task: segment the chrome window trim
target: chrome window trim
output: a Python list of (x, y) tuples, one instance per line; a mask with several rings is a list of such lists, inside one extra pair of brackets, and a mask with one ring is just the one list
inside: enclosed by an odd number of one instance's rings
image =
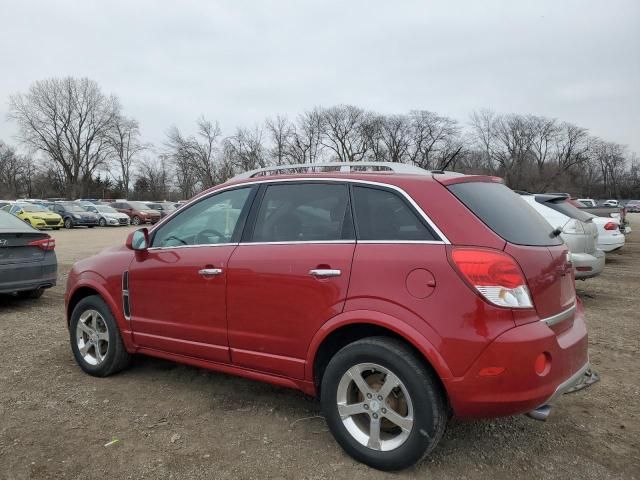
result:
[(540, 321), (545, 323), (548, 326), (552, 326), (562, 322), (572, 316), (575, 312), (577, 308), (575, 304), (567, 309), (557, 314), (540, 320)]
[(312, 240), (308, 241), (284, 241), (262, 242), (243, 242), (239, 243), (240, 246), (263, 245), (287, 245), (310, 244), (354, 244), (357, 242), (354, 240), (337, 240), (315, 241)]
[[(451, 243), (445, 235), (405, 190), (397, 186), (386, 183), (380, 182), (347, 178), (315, 177), (303, 177), (280, 179), (268, 179), (234, 184), (224, 187), (218, 189), (195, 199), (165, 218), (157, 225), (152, 228), (152, 232), (168, 219), (177, 214), (184, 209), (188, 208), (192, 203), (203, 200), (211, 196), (231, 189), (249, 187), (253, 185), (282, 183), (291, 182), (317, 182), (321, 183), (332, 182), (337, 182), (356, 185), (366, 185), (377, 186), (394, 190), (404, 197), (414, 208), (418, 213), (442, 240), (424, 241), (414, 241), (420, 243), (447, 244)], [(372, 240), (357, 242), (362, 243), (370, 242), (392, 244), (408, 242), (399, 240), (395, 241), (385, 241)], [(148, 249), (183, 248), (188, 246), (180, 246), (178, 247), (152, 247)], [(245, 242), (240, 245), (257, 244), (252, 242)], [(211, 245), (194, 245), (189, 247), (200, 246), (213, 246)], [(320, 243), (327, 243), (336, 241), (317, 242)], [(301, 243), (312, 243), (310, 242), (298, 242)], [(275, 242), (264, 242), (270, 244)]]
[(180, 245), (164, 247), (150, 247), (146, 250), (151, 251), (173, 250), (176, 249), (194, 248), (207, 247), (215, 247), (232, 246), (236, 246), (239, 244), (237, 243), (230, 243), (208, 244), (184, 245)]
[(444, 241), (436, 240), (360, 240), (356, 243), (363, 244), (429, 244), (444, 245), (445, 243)]

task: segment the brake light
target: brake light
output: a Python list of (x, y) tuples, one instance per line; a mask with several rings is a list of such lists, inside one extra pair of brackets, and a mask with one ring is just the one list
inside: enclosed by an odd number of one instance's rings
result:
[(55, 239), (50, 237), (46, 238), (32, 241), (27, 244), (30, 246), (34, 246), (39, 248), (45, 251), (53, 251), (55, 248)]
[(617, 224), (613, 222), (609, 222), (604, 225), (604, 229), (607, 230), (611, 231), (612, 230), (617, 230), (618, 228)]
[(533, 304), (529, 292), (526, 280), (519, 266), (511, 256), (503, 252), (485, 249), (464, 248), (460, 247), (452, 250), (451, 256), (454, 265), (466, 281), (489, 302), (502, 307), (517, 308), (532, 308)]

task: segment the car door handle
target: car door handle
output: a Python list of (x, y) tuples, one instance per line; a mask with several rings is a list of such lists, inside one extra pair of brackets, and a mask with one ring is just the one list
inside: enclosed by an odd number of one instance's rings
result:
[(220, 275), (223, 271), (221, 268), (205, 268), (198, 271), (199, 274), (205, 277), (208, 277)]
[(311, 269), (309, 272), (310, 275), (315, 277), (318, 278), (323, 278), (336, 277), (341, 275), (341, 270), (337, 269)]

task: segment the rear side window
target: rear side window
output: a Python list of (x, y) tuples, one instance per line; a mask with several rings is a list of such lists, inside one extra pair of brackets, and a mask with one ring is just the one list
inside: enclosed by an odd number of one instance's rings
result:
[(436, 240), (435, 236), (403, 199), (395, 193), (388, 190), (356, 186), (353, 189), (355, 214), (358, 236), (358, 240), (403, 241), (423, 241)]
[(552, 234), (553, 229), (550, 224), (517, 194), (503, 184), (486, 182), (469, 182), (451, 185), (447, 188), (468, 208), (493, 231), (508, 242), (521, 245), (540, 246), (560, 245), (563, 241)]
[(330, 241), (353, 238), (352, 230), (348, 215), (349, 211), (348, 190), (347, 185), (329, 184), (308, 184), (271, 185), (267, 187), (258, 212), (252, 238), (253, 242)]
[(543, 198), (536, 196), (536, 200), (537, 202), (550, 208), (571, 218), (586, 222), (590, 221), (594, 217), (590, 213), (580, 210), (570, 203), (565, 199), (544, 200)]

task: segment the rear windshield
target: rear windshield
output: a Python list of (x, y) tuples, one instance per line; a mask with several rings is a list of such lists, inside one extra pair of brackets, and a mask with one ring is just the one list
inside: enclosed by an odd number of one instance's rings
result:
[(550, 208), (571, 218), (586, 222), (590, 221), (594, 216), (589, 213), (579, 209), (563, 198), (547, 200), (537, 196), (535, 197), (537, 202)]
[(530, 206), (517, 194), (503, 184), (486, 182), (466, 182), (452, 185), (448, 187), (451, 192), (481, 220), (498, 235), (508, 242), (520, 245), (543, 246), (558, 245), (562, 244), (562, 240), (552, 234), (553, 229), (549, 223)]

